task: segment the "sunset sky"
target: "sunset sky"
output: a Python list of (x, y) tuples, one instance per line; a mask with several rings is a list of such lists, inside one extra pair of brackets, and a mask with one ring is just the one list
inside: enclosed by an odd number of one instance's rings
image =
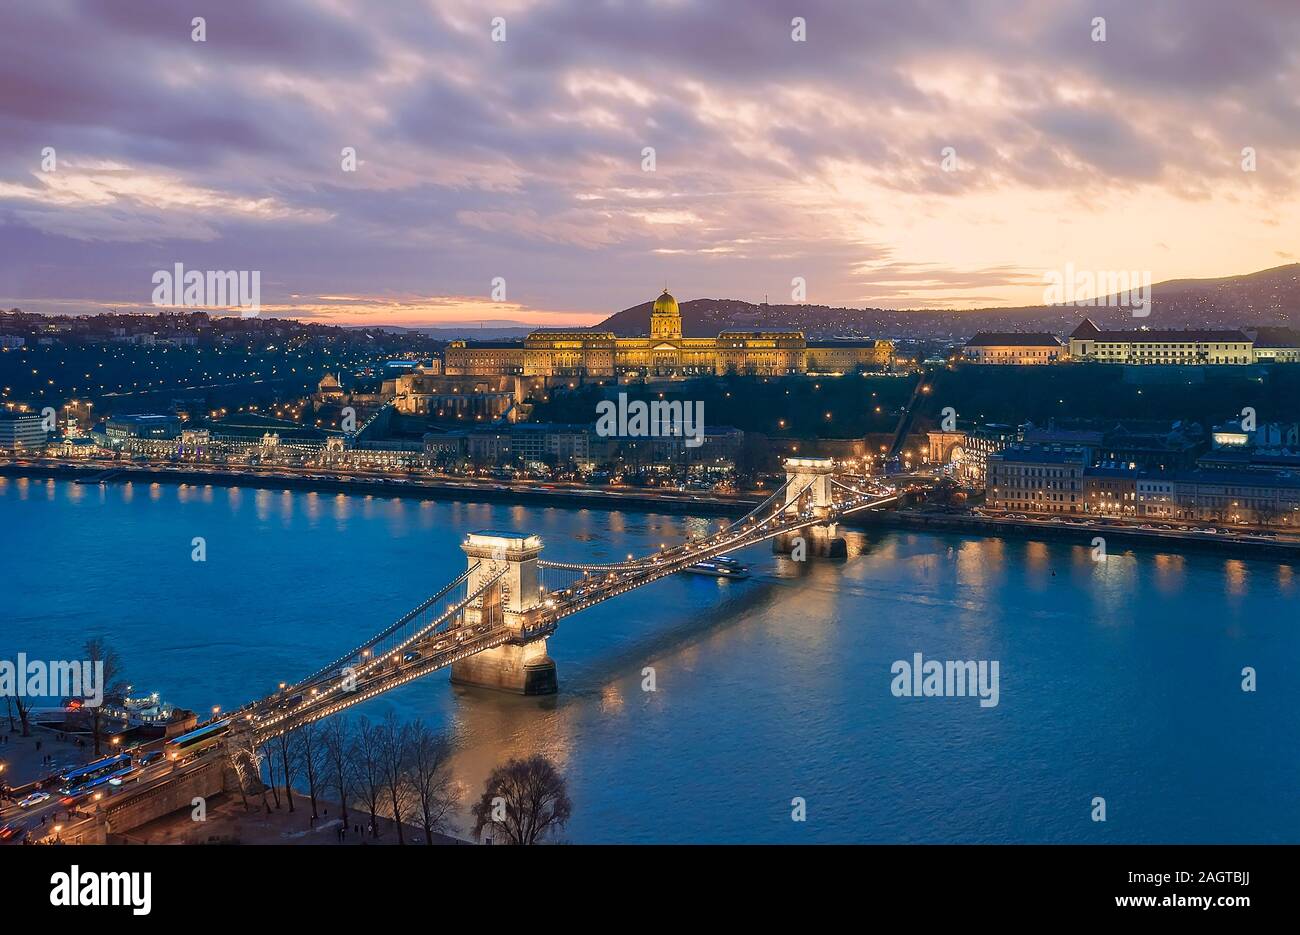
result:
[[(53, 313), (148, 307), (156, 269), (261, 270), (263, 312), (347, 323), (411, 325), (474, 321), (589, 325), (668, 286), (682, 300), (705, 296), (790, 302), (792, 277), (807, 279), (807, 301), (831, 305), (952, 308), (1040, 303), (1045, 270), (1149, 270), (1155, 280), (1240, 274), (1300, 260), (1300, 3), (1295, 0), (909, 0), (716, 3), (487, 0), (460, 2), (43, 0), (6, 4), (0, 15), (0, 304)], [(192, 42), (192, 16), (206, 16), (206, 42)], [(508, 302), (491, 301), (492, 278), (504, 277)], [(793, 17), (806, 20), (807, 42), (791, 41)], [(356, 149), (357, 172), (342, 171), (342, 149)], [(506, 42), (492, 41), (492, 17), (504, 17)], [(1243, 147), (1256, 150), (1257, 171), (1242, 171)], [(656, 171), (642, 171), (645, 146), (655, 147)], [(1106, 42), (1092, 41), (1096, 16), (1105, 17)], [(55, 171), (42, 171), (43, 148), (55, 148)], [(956, 149), (956, 172), (943, 169), (944, 147)]]

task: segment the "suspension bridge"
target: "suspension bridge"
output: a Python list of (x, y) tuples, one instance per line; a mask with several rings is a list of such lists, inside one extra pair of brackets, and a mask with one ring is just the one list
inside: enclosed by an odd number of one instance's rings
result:
[(556, 562), (540, 559), (544, 544), (538, 536), (516, 532), (483, 531), (469, 534), (461, 545), (469, 560), (465, 570), (401, 618), (296, 683), (283, 683), (275, 693), (221, 716), (255, 745), (368, 700), (449, 666), (453, 682), (528, 694), (544, 694), (556, 691), (555, 667), (545, 646), (563, 619), (707, 560), (772, 539), (776, 551), (828, 556), (844, 555), (844, 540), (837, 535), (837, 523), (846, 515), (895, 503), (903, 494), (874, 480), (837, 474), (831, 459), (799, 458), (786, 461), (786, 481), (748, 514), (716, 532), (647, 555), (609, 563)]
[(471, 532), (461, 546), (467, 557), (466, 569), (399, 619), (295, 683), (283, 683), (274, 693), (207, 721), (167, 746), (206, 736), (201, 745), (217, 742), (226, 749), (226, 757), (184, 756), (179, 750), (129, 791), (114, 796), (75, 827), (81, 836), (128, 830), (229, 786), (222, 763), (231, 765), (242, 789), (259, 787), (259, 749), (269, 741), (448, 667), (453, 682), (533, 695), (552, 693), (557, 687), (555, 665), (546, 652), (547, 641), (565, 618), (713, 558), (769, 540), (777, 552), (832, 557), (845, 554), (837, 523), (853, 513), (894, 504), (908, 493), (874, 479), (838, 473), (831, 459), (794, 458), (786, 461), (786, 481), (745, 516), (716, 531), (640, 557), (605, 563), (547, 561), (540, 558), (544, 546), (539, 536), (513, 531)]

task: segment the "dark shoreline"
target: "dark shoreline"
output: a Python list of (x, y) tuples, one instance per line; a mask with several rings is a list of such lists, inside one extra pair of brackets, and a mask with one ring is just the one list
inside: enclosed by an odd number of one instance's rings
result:
[[(466, 486), (434, 479), (398, 483), (390, 479), (316, 479), (304, 477), (280, 477), (215, 470), (167, 470), (159, 468), (67, 463), (0, 464), (0, 476), (39, 477), (78, 481), (116, 470), (121, 473), (105, 482), (139, 481), (193, 485), (366, 494), (424, 500), (466, 500), (556, 507), (741, 517), (760, 502), (754, 499), (668, 498), (652, 493), (592, 494), (558, 488), (549, 490), (501, 489), (494, 485), (465, 482)], [(1279, 540), (1243, 540), (1227, 536), (1211, 537), (1111, 526), (1082, 527), (1059, 523), (997, 519), (975, 515), (928, 513), (911, 510), (885, 510), (858, 513), (839, 524), (857, 530), (884, 528), (953, 532), (984, 536), (1068, 540), (1091, 547), (1092, 537), (1158, 550), (1233, 553), (1251, 557), (1300, 559), (1300, 544)]]
[(1245, 557), (1264, 557), (1300, 560), (1300, 542), (1293, 543), (1279, 540), (1244, 540), (1226, 536), (1213, 537), (1134, 529), (1121, 526), (1072, 526), (1066, 523), (1002, 520), (973, 515), (924, 513), (904, 510), (861, 513), (860, 519), (846, 524), (857, 528), (886, 527), (900, 529), (954, 532), (985, 536), (1066, 540), (1091, 548), (1092, 539), (1096, 537), (1157, 551), (1196, 551), (1239, 554)]
[(759, 503), (758, 499), (666, 498), (658, 494), (621, 493), (615, 494), (586, 493), (559, 488), (549, 490), (501, 489), (493, 485), (463, 482), (466, 486), (434, 479), (412, 480), (402, 483), (389, 479), (316, 479), (304, 477), (281, 477), (216, 470), (170, 470), (148, 467), (120, 467), (95, 463), (85, 465), (66, 463), (0, 464), (0, 476), (37, 477), (82, 481), (112, 471), (121, 472), (105, 482), (118, 483), (133, 481), (264, 489), (283, 489), (363, 494), (426, 500), (478, 500), (492, 502), (614, 510), (627, 509), (638, 511), (717, 516), (742, 516)]

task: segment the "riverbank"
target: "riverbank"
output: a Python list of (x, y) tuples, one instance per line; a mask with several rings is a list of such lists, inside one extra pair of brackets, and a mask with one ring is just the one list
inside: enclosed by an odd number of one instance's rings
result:
[[(318, 818), (312, 819), (309, 798), (299, 790), (294, 791), (295, 810), (289, 812), (281, 789), (278, 801), (269, 789), (264, 797), (250, 796), (246, 804), (236, 794), (220, 793), (207, 799), (204, 822), (196, 822), (188, 808), (152, 821), (125, 834), (110, 836), (110, 843), (165, 845), (170, 844), (295, 845), (425, 845), (425, 831), (409, 821), (403, 821), (402, 842), (398, 840), (395, 823), (389, 818), (377, 816), (372, 834), (368, 814), (354, 805), (349, 811), (346, 831), (339, 835), (343, 822), (336, 802), (318, 798)], [(434, 833), (433, 845), (461, 845), (473, 842), (450, 834)]]
[(538, 488), (462, 479), (327, 476), (233, 471), (196, 466), (170, 467), (131, 464), (31, 461), (0, 464), (0, 476), (44, 477), (85, 483), (103, 475), (106, 483), (137, 481), (143, 482), (365, 494), (428, 500), (460, 500), (614, 510), (623, 509), (715, 516), (743, 516), (760, 501), (746, 496), (729, 497), (713, 494), (697, 495), (627, 489), (600, 490), (593, 488), (574, 489), (558, 487)]
[(1185, 548), (1203, 551), (1278, 558), (1294, 561), (1300, 560), (1300, 541), (1284, 539), (1252, 539), (1232, 535), (1193, 533), (1180, 530), (1144, 530), (1135, 526), (1089, 521), (1081, 525), (1045, 520), (1015, 519), (956, 513), (928, 513), (914, 510), (860, 512), (848, 526), (860, 528), (883, 527), (933, 531), (951, 531), (988, 536), (1036, 537), (1075, 541), (1091, 548), (1096, 537), (1113, 542), (1157, 548)]
[(11, 730), (7, 721), (0, 731), (0, 763), (5, 764), (0, 779), (19, 795), (24, 794), (39, 781), (62, 769), (75, 768), (93, 759), (92, 747), (80, 736), (46, 728), (33, 722), (28, 736), (23, 737), (17, 717)]

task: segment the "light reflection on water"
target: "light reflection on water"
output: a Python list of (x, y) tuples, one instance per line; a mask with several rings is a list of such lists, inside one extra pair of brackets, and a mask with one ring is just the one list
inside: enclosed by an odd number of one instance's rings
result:
[[(1094, 561), (1090, 540), (979, 539), (917, 532), (848, 533), (848, 561), (796, 563), (756, 546), (742, 556), (754, 569), (748, 582), (679, 575), (567, 620), (549, 644), (562, 684), (557, 698), (524, 699), (450, 686), (441, 673), (364, 706), (373, 719), (391, 709), (453, 730), (458, 746), (453, 771), (470, 801), (491, 769), (510, 756), (544, 752), (568, 772), (576, 806), (569, 838), (580, 841), (1010, 841), (1297, 840), (1300, 812), (1293, 790), (1299, 746), (1294, 570), (1288, 565), (1209, 554), (1113, 549), (1104, 562)], [(6, 575), (4, 597), (11, 624), (0, 630), (0, 654), (65, 659), (91, 634), (102, 633), (119, 649), (131, 681), (198, 710), (233, 706), (305, 672), (399, 616), (465, 567), (459, 543), (470, 529), (501, 528), (539, 532), (551, 558), (615, 560), (718, 527), (714, 518), (195, 486), (90, 485), (0, 477), (0, 522), (31, 563), (31, 579)], [(889, 692), (891, 662), (919, 652), (934, 659), (999, 659), (1002, 703), (986, 711), (972, 699), (895, 699)], [(1106, 794), (1112, 820), (1100, 828), (1086, 819), (1093, 794)], [(1263, 688), (1253, 696), (1240, 692), (1240, 669), (1258, 666)], [(809, 801), (809, 822), (790, 822), (789, 801), (798, 794)], [(190, 561), (190, 539), (206, 538), (208, 562)], [(650, 667), (657, 691), (641, 690)]]

